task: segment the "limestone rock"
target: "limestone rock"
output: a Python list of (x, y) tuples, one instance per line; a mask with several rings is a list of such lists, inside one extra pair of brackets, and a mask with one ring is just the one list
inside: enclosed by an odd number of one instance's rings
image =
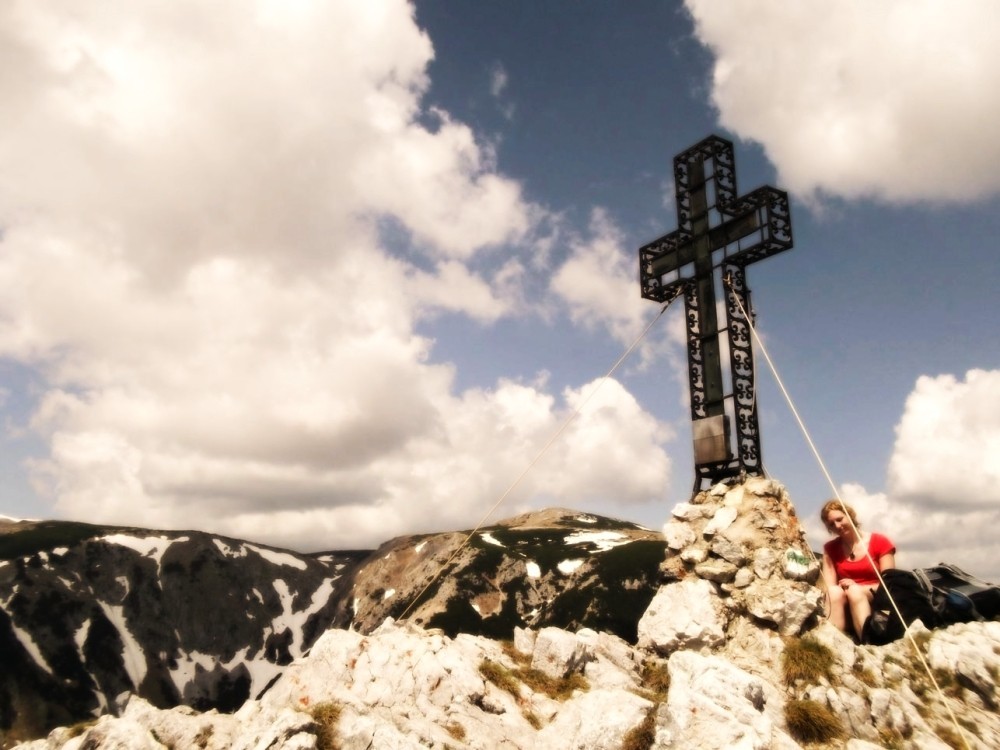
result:
[(745, 567), (740, 567), (737, 571), (733, 581), (734, 588), (740, 589), (745, 588), (752, 584), (755, 579), (752, 569)]
[(242, 727), (233, 715), (212, 711), (200, 713), (186, 707), (179, 707), (169, 710), (158, 709), (138, 696), (131, 696), (121, 717), (149, 730), (165, 745), (176, 748), (195, 747), (211, 750), (224, 750), (233, 747), (234, 737), (248, 726), (250, 722), (244, 722)]
[[(516, 696), (486, 677), (479, 667), (490, 661), (513, 676), (520, 667), (499, 643), (479, 636), (461, 635), (455, 638), (388, 621), (370, 635), (335, 629), (322, 635), (309, 655), (290, 665), (269, 691), (234, 714), (200, 713), (188, 708), (158, 709), (138, 697), (128, 700), (120, 717), (105, 716), (81, 732), (55, 729), (47, 739), (22, 745), (18, 750), (88, 750), (186, 748), (250, 750), (316, 750), (322, 706), (337, 706), (340, 716), (329, 727), (343, 750), (442, 748), (578, 750), (582, 748), (614, 748), (654, 710), (654, 748), (751, 748), (795, 750), (801, 746), (787, 734), (783, 712), (789, 698), (818, 700), (838, 717), (851, 735), (841, 743), (823, 747), (867, 749), (885, 741), (903, 750), (942, 747), (951, 718), (913, 665), (909, 643), (859, 647), (826, 623), (808, 635), (834, 652), (833, 680), (807, 681), (785, 689), (780, 672), (782, 637), (742, 617), (729, 624), (725, 644), (709, 654), (682, 648), (669, 655), (670, 689), (658, 709), (643, 690), (639, 666), (652, 658), (648, 649), (638, 649), (609, 634), (591, 630), (538, 633), (521, 641), (545, 649), (554, 643), (582, 647), (591, 657), (583, 667), (589, 683), (559, 701), (514, 678)], [(1000, 649), (1000, 623), (980, 622), (917, 633), (938, 677), (952, 685), (944, 699), (962, 720), (970, 748), (981, 750), (1000, 746), (1000, 716), (985, 706), (985, 700), (997, 700), (996, 685), (979, 685), (983, 700), (970, 688), (979, 669), (994, 670)], [(687, 587), (693, 590), (711, 584), (691, 578)], [(960, 670), (964, 659), (972, 659), (964, 678)], [(565, 648), (567, 665), (578, 649)]]
[(734, 542), (728, 539), (723, 536), (716, 539), (711, 546), (711, 553), (715, 556), (720, 558), (736, 566), (742, 566), (746, 563), (748, 558), (747, 553), (743, 545)]
[(687, 570), (684, 559), (681, 557), (672, 556), (667, 558), (659, 564), (658, 568), (662, 582), (669, 582), (681, 580), (687, 576)]
[(751, 584), (745, 591), (747, 611), (756, 618), (775, 624), (782, 635), (798, 635), (808, 621), (816, 615), (822, 605), (823, 595), (818, 589), (808, 584), (788, 581), (783, 582), (771, 580)]
[(640, 648), (647, 648), (662, 654), (668, 654), (680, 648), (696, 649), (717, 646), (723, 643), (725, 638), (725, 619), (724, 610), (714, 587), (708, 580), (690, 578), (661, 588), (638, 624), (638, 644)]
[(709, 559), (694, 566), (694, 573), (700, 578), (718, 583), (728, 583), (734, 579), (738, 569), (737, 566), (725, 560), (719, 559)]
[[(709, 550), (705, 545), (695, 544), (687, 547), (680, 551), (677, 559), (689, 566), (695, 566), (707, 560), (709, 555)], [(682, 578), (684, 575), (678, 575), (677, 578)]]
[[(623, 736), (642, 722), (648, 711), (655, 707), (653, 703), (628, 691), (596, 689), (588, 692), (567, 704), (550, 724), (539, 732), (534, 747), (543, 748), (578, 748), (590, 750), (620, 750)], [(570, 737), (574, 738), (571, 745), (565, 741)]]
[(588, 643), (586, 639), (554, 627), (541, 629), (536, 639), (531, 663), (531, 667), (555, 678), (563, 678), (574, 672), (582, 672), (585, 665), (594, 659), (594, 644)]
[(854, 670), (855, 664), (859, 658), (859, 651), (852, 639), (828, 622), (825, 622), (808, 633), (808, 637), (830, 650), (838, 666), (845, 672), (850, 672)]
[(779, 555), (775, 550), (768, 547), (760, 547), (754, 551), (753, 562), (753, 569), (758, 578), (765, 579), (769, 578), (772, 574), (779, 559)]
[(702, 530), (702, 534), (707, 537), (714, 535), (729, 528), (736, 519), (739, 513), (738, 508), (731, 506), (723, 506), (717, 510), (709, 522)]
[(780, 694), (771, 686), (718, 657), (701, 655), (690, 651), (679, 651), (670, 656), (669, 663), (671, 687), (667, 703), (669, 722), (666, 730), (669, 737), (663, 746), (681, 748), (696, 747), (708, 750), (742, 747), (751, 748), (774, 748), (776, 735), (781, 735), (783, 704)]
[(786, 579), (804, 581), (815, 582), (820, 574), (820, 561), (811, 555), (793, 547), (789, 547), (785, 552), (783, 558), (783, 574)]
[(537, 632), (527, 628), (515, 627), (514, 632), (514, 644), (515, 648), (519, 653), (529, 655), (533, 652), (535, 643), (537, 636)]
[(672, 550), (681, 550), (693, 543), (696, 539), (695, 533), (687, 523), (671, 522), (664, 527), (664, 534), (667, 547)]
[[(823, 597), (813, 585), (819, 574), (819, 564), (809, 550), (804, 531), (784, 490), (779, 483), (763, 478), (751, 478), (742, 484), (722, 483), (680, 505), (665, 530), (669, 533), (668, 556), (661, 568), (671, 571), (667, 581), (683, 581), (689, 576), (717, 584), (724, 597), (725, 623), (730, 624), (744, 618), (773, 625), (783, 635), (798, 635), (805, 627), (816, 624), (822, 611)], [(718, 645), (718, 641), (711, 637), (696, 639), (698, 647)], [(678, 614), (671, 628), (683, 630), (691, 628)], [(646, 613), (662, 610), (655, 597)], [(687, 639), (679, 637), (674, 645), (688, 643)], [(711, 617), (709, 627), (719, 619)]]
[(706, 517), (706, 507), (702, 505), (695, 505), (691, 503), (684, 502), (676, 504), (671, 512), (671, 517), (685, 521), (691, 521)]

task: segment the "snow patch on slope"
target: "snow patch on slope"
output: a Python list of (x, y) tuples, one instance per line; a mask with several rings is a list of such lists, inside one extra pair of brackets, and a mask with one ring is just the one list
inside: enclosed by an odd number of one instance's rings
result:
[(162, 571), (162, 558), (167, 548), (176, 542), (186, 542), (191, 538), (187, 536), (173, 538), (162, 535), (154, 536), (139, 536), (123, 534), (113, 534), (102, 537), (100, 541), (132, 549), (142, 556), (149, 557), (156, 562), (158, 571)]
[(581, 559), (571, 559), (569, 560), (564, 560), (557, 565), (558, 570), (565, 575), (570, 574), (575, 571), (580, 567), (581, 567), (584, 561)]
[(81, 655), (81, 661), (83, 661), (82, 656), (84, 646), (92, 624), (92, 620), (88, 618), (81, 625), (74, 633), (73, 637), (78, 651)]
[(503, 548), (506, 546), (494, 537), (488, 532), (484, 532), (480, 534), (481, 539), (487, 543)]
[(99, 600), (97, 600), (105, 615), (116, 629), (123, 644), (123, 661), (125, 669), (134, 686), (138, 688), (146, 676), (147, 666), (145, 654), (140, 645), (128, 627), (122, 606), (111, 605)]
[(162, 555), (161, 548), (164, 549), (175, 542), (183, 542), (188, 541), (189, 537), (170, 538), (162, 535), (158, 536), (137, 536), (122, 534), (112, 534), (100, 538), (99, 541), (104, 541), (108, 543), (129, 548), (144, 556), (155, 556), (157, 560)]
[(20, 628), (14, 623), (12, 618), (8, 619), (12, 630), (15, 636), (25, 650), (38, 665), (51, 676), (55, 676), (54, 672), (42, 653), (38, 645), (34, 640), (29, 632)]
[(569, 535), (563, 539), (566, 544), (579, 544), (592, 543), (598, 548), (590, 553), (596, 552), (605, 552), (615, 547), (630, 543), (631, 540), (624, 534), (620, 532), (610, 531), (604, 531), (600, 532), (579, 532)]
[(305, 561), (298, 558), (288, 553), (280, 552), (264, 548), (251, 544), (244, 544), (245, 547), (255, 552), (263, 558), (275, 565), (292, 567), (304, 571), (308, 567)]
[(214, 538), (213, 537), (212, 542), (220, 551), (225, 557), (234, 558), (239, 558), (246, 557), (247, 553), (246, 549), (242, 546), (234, 547), (218, 539)]

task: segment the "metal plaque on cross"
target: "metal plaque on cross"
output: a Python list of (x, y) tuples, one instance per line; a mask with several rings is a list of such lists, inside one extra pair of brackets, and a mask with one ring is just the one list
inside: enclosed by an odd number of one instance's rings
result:
[[(745, 271), (747, 265), (793, 247), (788, 194), (767, 185), (740, 197), (737, 193), (733, 144), (722, 137), (711, 136), (674, 157), (674, 168), (678, 229), (640, 248), (640, 277), (642, 297), (667, 304), (683, 294), (685, 302), (691, 412), (695, 462), (695, 491), (706, 481), (715, 482), (734, 475), (763, 475), (750, 327), (743, 311), (753, 317)], [(716, 297), (725, 298), (726, 326), (719, 326)], [(724, 375), (722, 359), (728, 347), (729, 371)]]

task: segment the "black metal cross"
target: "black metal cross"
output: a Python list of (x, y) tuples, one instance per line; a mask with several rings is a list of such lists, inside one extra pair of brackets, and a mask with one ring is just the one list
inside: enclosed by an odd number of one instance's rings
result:
[[(683, 294), (685, 298), (691, 411), (695, 460), (695, 492), (705, 479), (711, 482), (739, 474), (763, 475), (754, 378), (753, 350), (749, 327), (741, 309), (753, 316), (745, 275), (746, 265), (793, 247), (788, 194), (771, 187), (762, 187), (742, 197), (737, 197), (733, 144), (719, 136), (711, 136), (674, 157), (674, 169), (679, 228), (639, 249), (642, 297), (666, 304)], [(725, 296), (727, 325), (720, 329), (716, 309), (717, 291)], [(722, 366), (723, 340), (728, 341), (730, 370), (727, 383)], [(736, 424), (735, 451), (730, 427), (733, 418)]]

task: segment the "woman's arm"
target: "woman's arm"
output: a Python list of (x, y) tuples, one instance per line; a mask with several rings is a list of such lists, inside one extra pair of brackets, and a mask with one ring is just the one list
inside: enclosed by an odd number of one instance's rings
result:
[(895, 558), (896, 548), (889, 539), (880, 534), (873, 534), (873, 542), (877, 542), (876, 559), (878, 567), (880, 572), (895, 568)]
[(834, 565), (828, 553), (824, 552), (822, 560), (822, 576), (828, 588), (833, 588), (839, 585), (837, 576)]

